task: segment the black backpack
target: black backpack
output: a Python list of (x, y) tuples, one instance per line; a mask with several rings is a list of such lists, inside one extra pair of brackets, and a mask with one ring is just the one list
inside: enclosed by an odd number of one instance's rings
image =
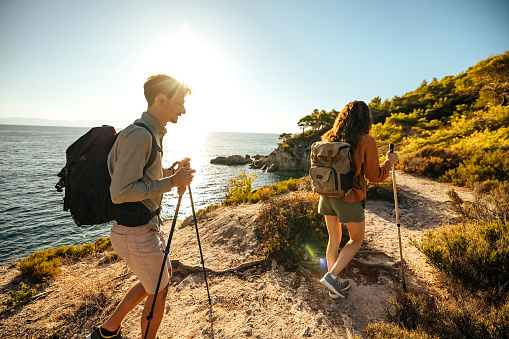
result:
[[(111, 201), (110, 190), (111, 179), (108, 171), (107, 162), (108, 155), (118, 135), (113, 126), (102, 125), (104, 126), (93, 128), (68, 147), (66, 151), (66, 164), (57, 176), (61, 178), (55, 187), (59, 193), (65, 190), (63, 211), (70, 211), (71, 215), (77, 226), (100, 224), (115, 220), (121, 225), (133, 227), (146, 224), (152, 218), (159, 213), (159, 209), (151, 212), (142, 202), (131, 202), (120, 204), (115, 204)], [(156, 139), (151, 130), (145, 125), (141, 123), (134, 124), (144, 128), (152, 135), (152, 150), (148, 161), (144, 168), (143, 173), (152, 165), (158, 152), (163, 152), (157, 144)]]

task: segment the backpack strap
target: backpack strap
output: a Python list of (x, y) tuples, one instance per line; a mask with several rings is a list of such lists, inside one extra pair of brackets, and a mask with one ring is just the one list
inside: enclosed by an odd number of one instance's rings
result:
[(162, 155), (163, 153), (162, 148), (158, 145), (155, 137), (153, 133), (148, 126), (140, 122), (135, 122), (134, 124), (147, 130), (150, 134), (152, 138), (152, 144), (151, 153), (149, 159), (147, 163), (144, 167), (143, 169), (143, 173), (154, 163), (157, 153), (157, 152), (161, 152)]
[(332, 157), (332, 155), (333, 151), (329, 149), (327, 157), (327, 166), (330, 167), (332, 166), (332, 161), (331, 163)]

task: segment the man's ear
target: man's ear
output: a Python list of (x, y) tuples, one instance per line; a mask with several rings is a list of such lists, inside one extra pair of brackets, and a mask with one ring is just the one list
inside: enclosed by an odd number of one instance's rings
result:
[(155, 102), (160, 105), (164, 104), (165, 100), (169, 99), (163, 94), (161, 93), (157, 95), (155, 99)]

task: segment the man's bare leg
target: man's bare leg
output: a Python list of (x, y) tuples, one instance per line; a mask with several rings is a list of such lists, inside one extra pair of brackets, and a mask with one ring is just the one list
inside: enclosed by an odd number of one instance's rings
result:
[(108, 331), (114, 331), (120, 326), (122, 321), (128, 313), (142, 301), (143, 301), (148, 294), (146, 292), (142, 285), (139, 281), (133, 285), (124, 297), (113, 313), (108, 319), (101, 327)]
[[(156, 335), (164, 314), (165, 309), (165, 305), (168, 292), (168, 284), (164, 289), (158, 292), (156, 301), (154, 309), (153, 317), (150, 323), (147, 339), (155, 339)], [(142, 336), (144, 339), (148, 321), (147, 317), (150, 313), (155, 294), (148, 294), (145, 306), (142, 313), (141, 324)]]

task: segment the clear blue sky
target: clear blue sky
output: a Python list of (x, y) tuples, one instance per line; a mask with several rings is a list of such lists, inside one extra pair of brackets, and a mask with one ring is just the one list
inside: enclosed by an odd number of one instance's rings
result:
[(414, 90), (423, 81), (461, 73), (481, 60), (509, 50), (509, 0), (461, 1), (396, 1), (267, 1), (139, 1), (135, 0), (109, 1), (52, 1), (0, 0), (0, 116), (74, 120), (98, 120), (133, 121), (146, 107), (142, 90), (143, 81), (153, 73), (164, 72), (178, 76), (190, 84), (195, 93), (187, 100), (187, 115), (180, 118), (177, 129), (187, 131), (211, 130), (215, 131), (298, 132), (297, 120), (316, 109), (339, 110), (351, 100), (369, 101), (378, 95), (384, 100)]

